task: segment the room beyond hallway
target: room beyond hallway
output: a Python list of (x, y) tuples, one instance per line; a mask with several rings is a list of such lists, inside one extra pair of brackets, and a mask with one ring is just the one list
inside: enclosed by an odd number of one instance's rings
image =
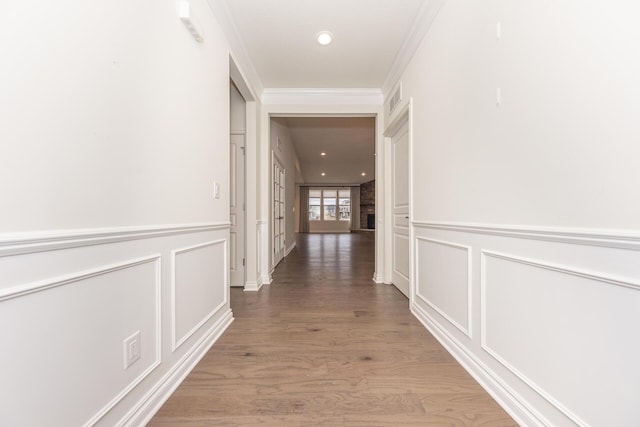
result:
[(235, 321), (211, 349), (150, 422), (150, 426), (427, 426), (512, 426), (517, 425), (410, 313), (407, 300), (395, 287), (372, 283), (374, 263), (374, 233), (298, 234), (296, 248), (276, 267), (272, 284), (255, 293), (231, 289), (231, 302)]

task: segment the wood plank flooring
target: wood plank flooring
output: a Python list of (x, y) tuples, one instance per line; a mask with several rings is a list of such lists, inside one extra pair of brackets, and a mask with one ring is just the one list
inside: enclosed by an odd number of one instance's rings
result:
[(407, 299), (393, 286), (373, 284), (374, 260), (373, 233), (346, 234), (299, 234), (296, 248), (276, 267), (273, 283), (255, 294), (232, 288), (231, 304), (236, 320), (149, 423), (150, 426), (412, 426), (513, 426), (517, 425), (465, 371), (409, 312)]

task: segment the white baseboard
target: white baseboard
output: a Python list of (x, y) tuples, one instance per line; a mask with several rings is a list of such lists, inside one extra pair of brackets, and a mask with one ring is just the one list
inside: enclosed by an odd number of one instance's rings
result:
[(552, 425), (549, 421), (524, 403), (507, 385), (491, 374), (487, 367), (473, 355), (466, 351), (464, 347), (451, 335), (437, 324), (428, 314), (417, 305), (412, 303), (410, 308), (412, 313), (423, 325), (463, 367), (500, 405), (520, 426), (529, 426), (542, 427)]
[(285, 257), (289, 255), (292, 250), (296, 247), (296, 242), (294, 241), (285, 251), (284, 257), (285, 255)]
[(262, 286), (262, 285), (261, 281), (249, 281), (245, 283), (244, 287), (244, 291), (247, 292), (255, 292), (260, 290)]

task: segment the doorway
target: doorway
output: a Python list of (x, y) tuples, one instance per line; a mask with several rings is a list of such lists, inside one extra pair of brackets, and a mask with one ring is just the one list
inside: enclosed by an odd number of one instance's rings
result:
[(230, 287), (241, 287), (245, 285), (246, 279), (246, 195), (245, 178), (246, 162), (245, 158), (246, 144), (246, 102), (231, 80), (230, 89), (230, 209), (230, 226), (229, 255)]

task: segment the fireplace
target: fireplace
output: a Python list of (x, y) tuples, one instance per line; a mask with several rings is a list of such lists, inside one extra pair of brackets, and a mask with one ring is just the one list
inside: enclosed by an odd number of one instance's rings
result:
[(375, 229), (375, 214), (367, 214), (367, 229)]

